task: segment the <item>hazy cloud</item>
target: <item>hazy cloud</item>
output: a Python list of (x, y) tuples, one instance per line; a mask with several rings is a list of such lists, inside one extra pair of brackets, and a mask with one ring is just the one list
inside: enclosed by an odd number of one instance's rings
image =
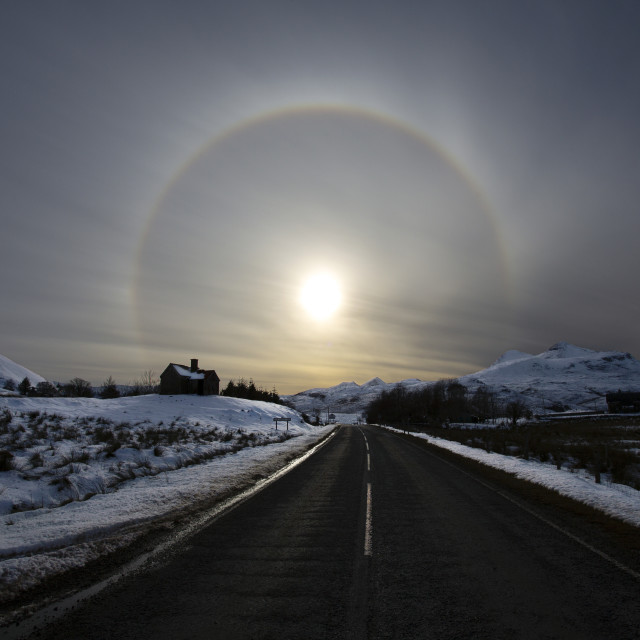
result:
[[(352, 379), (455, 376), (487, 365), (508, 348), (539, 351), (562, 339), (588, 347), (639, 352), (637, 269), (640, 82), (639, 9), (632, 2), (384, 2), (296, 3), (282, 2), (207, 3), (193, 2), (17, 3), (5, 8), (0, 33), (0, 65), (6, 89), (2, 107), (0, 278), (1, 353), (52, 379), (85, 376), (98, 383), (111, 374), (124, 383), (146, 370), (197, 356), (224, 378), (245, 375), (286, 392)], [(296, 302), (304, 278), (317, 269), (331, 270), (343, 282), (344, 306), (324, 327), (312, 322)]]

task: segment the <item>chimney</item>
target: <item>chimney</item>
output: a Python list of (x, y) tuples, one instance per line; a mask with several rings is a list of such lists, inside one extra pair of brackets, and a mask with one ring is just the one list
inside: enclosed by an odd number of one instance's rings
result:
[(191, 358), (191, 372), (197, 372), (198, 368), (198, 359)]

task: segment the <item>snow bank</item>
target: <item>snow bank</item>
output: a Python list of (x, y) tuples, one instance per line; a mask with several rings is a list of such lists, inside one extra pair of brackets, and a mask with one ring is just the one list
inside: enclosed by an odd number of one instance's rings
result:
[[(191, 434), (242, 434), (246, 445), (196, 464), (140, 476), (134, 474), (110, 490), (54, 508), (34, 508), (0, 515), (0, 599), (8, 598), (39, 583), (42, 579), (84, 564), (125, 544), (160, 520), (184, 512), (205, 501), (210, 502), (255, 483), (255, 478), (276, 472), (293, 456), (300, 455), (335, 426), (311, 427), (292, 409), (270, 403), (212, 396), (163, 396), (152, 395), (108, 400), (69, 398), (0, 398), (0, 410), (9, 410), (14, 418), (8, 427), (16, 429), (16, 437), (34, 437), (28, 429), (42, 429), (42, 425), (30, 427), (29, 414), (54, 415), (62, 426), (75, 422), (77, 430), (95, 428), (96, 420), (108, 420), (110, 424), (126, 421), (134, 435), (147, 429), (158, 430), (158, 425), (189, 425)], [(47, 483), (30, 468), (16, 450), (19, 469), (0, 472), (0, 500), (12, 499), (12, 492), (20, 491), (36, 497)], [(129, 465), (144, 452), (122, 446), (107, 460), (100, 454), (86, 464), (72, 463), (74, 482), (86, 481), (108, 465)], [(192, 439), (164, 447), (163, 455), (152, 464), (160, 465), (178, 455), (187, 456), (203, 444)], [(276, 416), (290, 418), (289, 431), (281, 422), (276, 433), (273, 420)], [(2, 435), (5, 440), (13, 436), (10, 432)], [(153, 458), (147, 453), (147, 468)], [(255, 439), (246, 438), (246, 434), (255, 434)], [(211, 446), (227, 446), (214, 441)]]
[[(564, 470), (557, 470), (554, 465), (504, 455), (466, 446), (455, 442), (433, 437), (423, 433), (410, 433), (414, 437), (426, 440), (431, 444), (494, 468), (500, 469), (528, 481), (545, 487), (597, 509), (611, 516), (634, 526), (640, 527), (640, 492), (624, 485), (612, 484), (596, 484), (593, 479), (586, 475)], [(403, 431), (390, 427), (384, 428), (399, 433)]]

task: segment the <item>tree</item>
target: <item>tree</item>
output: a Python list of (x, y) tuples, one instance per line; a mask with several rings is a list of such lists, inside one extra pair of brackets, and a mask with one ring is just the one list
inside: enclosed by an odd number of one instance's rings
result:
[(62, 394), (68, 397), (93, 397), (93, 392), (90, 383), (83, 379), (77, 377), (70, 380), (67, 384), (62, 387)]
[(131, 391), (127, 395), (135, 396), (158, 393), (159, 389), (159, 379), (155, 376), (155, 372), (152, 370), (147, 370), (142, 373), (141, 378), (133, 382)]
[(159, 380), (156, 376), (154, 370), (145, 370), (142, 375), (140, 382), (144, 394), (158, 393), (159, 389)]
[(117, 398), (121, 395), (113, 378), (110, 375), (104, 382), (102, 387), (99, 393), (99, 397), (103, 399), (108, 399)]
[(519, 400), (513, 400), (508, 403), (505, 408), (506, 417), (510, 419), (513, 428), (515, 428), (519, 419), (525, 417), (527, 414), (527, 407), (523, 401)]
[(251, 378), (248, 383), (244, 378), (240, 378), (237, 382), (231, 379), (220, 394), (227, 397), (232, 397), (253, 400), (257, 400), (275, 403), (276, 404), (283, 404), (275, 387), (270, 392), (261, 387), (257, 387)]
[(4, 388), (5, 390), (14, 391), (16, 390), (16, 385), (14, 380), (12, 379), (6, 379), (4, 383)]
[(53, 384), (48, 381), (42, 381), (37, 384), (35, 392), (37, 396), (44, 397), (53, 397), (57, 395), (57, 389)]
[(25, 376), (25, 378), (19, 383), (18, 387), (18, 391), (19, 391), (21, 395), (27, 395), (31, 389), (31, 384), (29, 378)]
[(233, 379), (230, 379), (226, 387), (225, 388), (220, 394), (229, 397), (236, 397), (236, 385)]
[(497, 405), (496, 394), (485, 386), (479, 386), (472, 397), (470, 402), (472, 412), (483, 422), (490, 418), (495, 418), (497, 410)]
[(466, 387), (456, 380), (449, 380), (446, 385), (445, 416), (446, 417), (452, 420), (457, 420), (466, 413), (467, 409), (466, 394)]

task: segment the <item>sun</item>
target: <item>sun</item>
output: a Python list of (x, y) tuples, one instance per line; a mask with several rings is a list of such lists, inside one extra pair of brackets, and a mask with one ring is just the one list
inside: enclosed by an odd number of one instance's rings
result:
[(326, 273), (320, 273), (312, 276), (306, 281), (301, 291), (300, 298), (301, 304), (312, 317), (317, 320), (326, 320), (334, 314), (341, 304), (342, 296), (339, 283), (337, 279), (331, 275)]

